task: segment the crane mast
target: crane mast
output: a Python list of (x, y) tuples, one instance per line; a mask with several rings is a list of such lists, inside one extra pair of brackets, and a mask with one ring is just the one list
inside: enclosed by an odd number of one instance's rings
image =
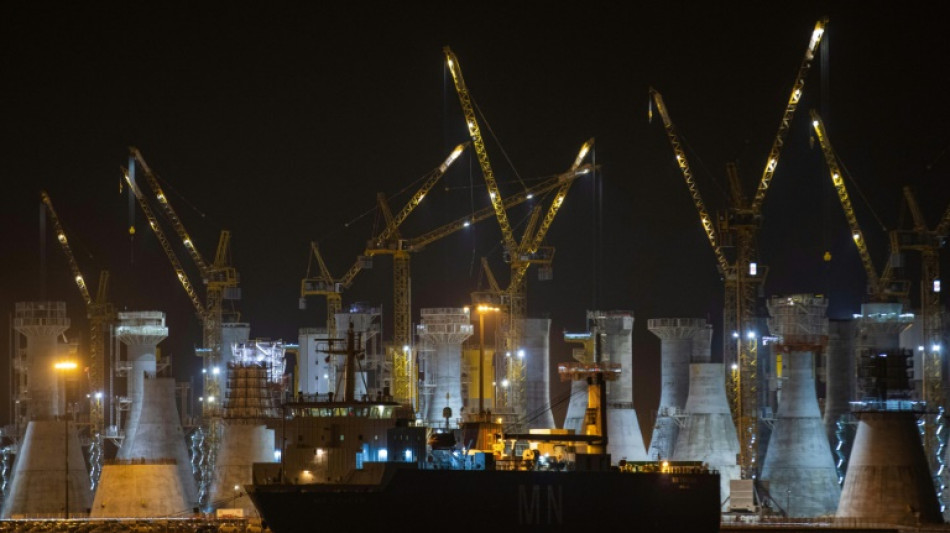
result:
[[(923, 343), (922, 363), (923, 369), (922, 399), (933, 411), (942, 412), (946, 410), (946, 397), (944, 387), (943, 362), (944, 338), (943, 315), (940, 304), (940, 270), (939, 251), (946, 237), (950, 219), (950, 207), (949, 205), (941, 221), (933, 230), (929, 229), (912, 189), (904, 186), (903, 195), (913, 219), (913, 229), (896, 231), (899, 249), (918, 252), (921, 258), (920, 287), (920, 318), (922, 323)], [(929, 423), (925, 425), (924, 441), (928, 458), (942, 465), (943, 459), (940, 455), (941, 447), (936, 423)]]
[(87, 316), (89, 320), (89, 345), (88, 350), (89, 358), (90, 410), (91, 435), (98, 445), (102, 445), (100, 441), (104, 425), (103, 399), (105, 386), (105, 364), (107, 348), (104, 335), (115, 318), (115, 308), (106, 298), (109, 276), (108, 270), (101, 270), (95, 299), (90, 293), (76, 261), (64, 230), (50, 198), (46, 191), (41, 191), (41, 199), (53, 223), (57, 239), (65, 255), (74, 280), (86, 306)]
[[(761, 210), (776, 169), (794, 114), (803, 95), (805, 81), (822, 38), (828, 18), (822, 18), (815, 25), (796, 76), (754, 197), (751, 204), (747, 203), (736, 185), (726, 216), (720, 220), (719, 233), (730, 237), (735, 248), (735, 258), (731, 263), (725, 255), (691, 174), (686, 156), (662, 99), (656, 91), (651, 89), (651, 93), (662, 118), (677, 161), (700, 217), (701, 223), (715, 254), (719, 273), (723, 276), (724, 290), (723, 338), (725, 347), (724, 362), (732, 361), (734, 367), (730, 399), (740, 444), (739, 463), (744, 479), (755, 478), (757, 469), (759, 411), (758, 376), (758, 335), (756, 331), (756, 303), (768, 270), (757, 262), (757, 238), (761, 224)], [(728, 342), (730, 334), (735, 343), (734, 357)]]
[(393, 382), (392, 393), (395, 400), (404, 403), (412, 403), (414, 396), (414, 384), (410, 342), (412, 338), (411, 322), (410, 273), (410, 255), (406, 240), (401, 237), (398, 228), (422, 201), (426, 195), (468, 146), (467, 142), (456, 146), (441, 164), (426, 175), (420, 187), (397, 214), (393, 214), (383, 193), (377, 194), (377, 203), (387, 225), (379, 234), (368, 241), (363, 253), (339, 280), (333, 278), (314, 244), (311, 244), (311, 257), (316, 257), (320, 272), (320, 276), (311, 278), (309, 272), (301, 285), (301, 299), (308, 295), (323, 295), (327, 297), (327, 326), (329, 335), (336, 330), (335, 315), (341, 309), (341, 291), (348, 288), (370, 258), (376, 255), (392, 255), (393, 261), (394, 311), (394, 326), (393, 341), (387, 358), (390, 365)]

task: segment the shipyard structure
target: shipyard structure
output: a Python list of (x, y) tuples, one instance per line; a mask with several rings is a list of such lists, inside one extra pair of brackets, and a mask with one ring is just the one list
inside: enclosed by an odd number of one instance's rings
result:
[[(410, 402), (397, 401), (393, 396), (394, 370), (391, 347), (381, 339), (381, 309), (361, 303), (335, 315), (336, 330), (304, 327), (295, 343), (249, 338), (243, 325), (213, 373), (222, 386), (219, 399), (196, 398), (198, 407), (213, 401), (218, 408), (200, 416), (190, 411), (187, 390), (168, 375), (169, 362), (159, 347), (170, 334), (162, 311), (120, 311), (110, 331), (116, 351), (108, 366), (112, 390), (104, 456), (96, 463), (86, 420), (90, 411), (75, 369), (62, 363), (79, 359), (76, 345), (61, 341), (71, 325), (63, 302), (24, 302), (16, 305), (18, 438), (5, 454), (3, 517), (170, 517), (217, 511), (253, 517), (259, 513), (243, 488), (254, 481), (255, 464), (300, 464), (291, 481), (327, 483), (363, 462), (389, 461), (391, 435), (368, 433), (338, 450), (333, 444), (341, 416), (359, 416), (361, 428), (378, 416), (381, 429), (395, 416), (410, 420), (417, 430), (400, 433), (402, 452), (415, 459), (433, 454), (449, 438), (501, 457), (530, 457), (550, 466), (558, 463), (501, 437), (507, 434), (538, 434), (554, 440), (606, 431), (606, 452), (615, 465), (701, 464), (719, 474), (720, 510), (731, 518), (738, 515), (848, 523), (871, 520), (893, 524), (942, 523), (941, 479), (926, 443), (927, 427), (938, 413), (917, 399), (921, 389), (913, 349), (906, 347), (914, 319), (897, 305), (867, 304), (853, 321), (830, 321), (826, 315), (828, 302), (821, 295), (795, 294), (768, 299), (763, 370), (775, 386), (762, 388), (763, 422), (769, 426), (769, 442), (752, 479), (742, 474), (735, 406), (735, 370), (713, 359), (713, 326), (700, 318), (649, 318), (645, 327), (659, 342), (661, 388), (652, 429), (642, 433), (633, 402), (633, 311), (587, 311), (587, 331), (564, 334), (560, 341), (573, 348), (571, 361), (552, 360), (550, 319), (523, 318), (523, 346), (512, 354), (484, 318), (466, 307), (423, 308), (410, 345), (402, 347), (413, 364), (415, 380)], [(563, 421), (558, 425), (551, 409), (551, 366), (609, 371), (602, 402), (605, 428), (591, 428), (588, 382), (574, 378)], [(506, 361), (513, 356), (524, 362), (525, 411), (512, 411)], [(297, 446), (280, 435), (302, 434), (318, 447)], [(570, 445), (551, 448), (551, 456), (574, 456)], [(287, 401), (307, 411), (287, 413)], [(348, 415), (337, 407), (364, 406)]]

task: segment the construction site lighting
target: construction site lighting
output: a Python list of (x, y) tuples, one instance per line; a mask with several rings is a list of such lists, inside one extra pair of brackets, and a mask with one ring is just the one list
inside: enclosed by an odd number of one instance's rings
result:
[(518, 357), (520, 358), (524, 358), (525, 354), (525, 352), (523, 349), (519, 349), (517, 352)]
[(57, 370), (73, 370), (78, 368), (78, 364), (74, 361), (61, 361), (54, 364), (54, 368)]

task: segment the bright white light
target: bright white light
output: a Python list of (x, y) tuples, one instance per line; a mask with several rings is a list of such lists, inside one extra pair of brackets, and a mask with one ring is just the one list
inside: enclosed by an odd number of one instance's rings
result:
[(517, 353), (518, 357), (520, 358), (524, 358), (525, 354), (525, 352), (523, 349), (519, 349)]
[(511, 353), (510, 351), (506, 351), (505, 356), (507, 357), (511, 357)]
[(739, 336), (738, 332), (733, 332), (732, 335), (733, 338), (738, 339), (739, 337)]
[(749, 275), (752, 276), (756, 276), (757, 274), (757, 263), (753, 262), (749, 262)]
[(329, 379), (329, 378), (328, 374), (324, 374), (323, 378), (325, 379)]
[(96, 392), (94, 396), (95, 396), (96, 399), (101, 399), (103, 396), (102, 392)]
[(749, 331), (747, 334), (747, 338), (751, 340), (756, 338), (756, 335), (754, 331)]
[(507, 388), (509, 386), (509, 382), (507, 379), (503, 379), (501, 384), (503, 388)]
[(933, 292), (936, 293), (940, 293), (941, 291), (941, 280), (937, 279), (933, 281)]
[(280, 450), (274, 450), (273, 454), (275, 461), (280, 461), (282, 455)]
[(932, 349), (933, 352), (940, 352), (941, 350), (941, 345), (937, 344), (933, 344), (931, 349)]
[(411, 449), (406, 449), (404, 453), (404, 455), (405, 461), (410, 462), (413, 460), (413, 456), (412, 451)]
[(388, 451), (385, 449), (380, 449), (377, 454), (379, 462), (384, 462), (388, 460)]
[(220, 373), (220, 369), (217, 367), (213, 367), (212, 372), (213, 375), (217, 375)]
[(463, 227), (468, 227), (470, 226), (470, 222), (467, 220), (463, 222)]
[(213, 403), (215, 401), (215, 397), (213, 396), (209, 396), (207, 399), (208, 403)]
[(925, 347), (921, 345), (919, 347), (918, 345), (918, 350), (922, 352), (925, 350)]
[(855, 232), (856, 233), (853, 233), (852, 237), (854, 241), (858, 241), (861, 239), (861, 235), (859, 233)]
[(529, 200), (533, 198), (533, 194), (529, 193), (530, 194), (527, 194), (526, 198)]
[(410, 349), (409, 345), (404, 345), (403, 347), (403, 351), (405, 352), (409, 352), (410, 350)]
[(734, 362), (731, 366), (731, 369), (734, 370), (738, 370), (738, 365), (735, 363)]

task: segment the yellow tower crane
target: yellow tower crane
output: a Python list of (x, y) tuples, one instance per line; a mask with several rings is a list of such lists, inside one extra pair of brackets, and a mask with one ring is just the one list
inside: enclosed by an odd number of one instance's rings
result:
[[(832, 182), (842, 207), (851, 232), (852, 239), (857, 249), (867, 277), (869, 299), (874, 302), (895, 302), (906, 303), (909, 292), (909, 283), (905, 280), (894, 280), (893, 261), (887, 261), (879, 276), (866, 244), (866, 240), (859, 224), (844, 181), (844, 176), (838, 163), (838, 157), (833, 148), (822, 120), (816, 111), (812, 110), (810, 113), (814, 130), (825, 159)], [(892, 254), (898, 252), (896, 233), (890, 232), (890, 250)]]
[[(562, 183), (543, 220), (539, 219), (539, 208), (534, 211), (521, 241), (515, 239), (507, 214), (505, 204), (497, 184), (469, 91), (465, 82), (458, 59), (447, 45), (443, 50), (448, 68), (451, 73), (469, 134), (476, 152), (487, 188), (492, 209), (501, 229), (504, 256), (510, 260), (511, 276), (503, 297), (508, 301), (503, 303), (503, 328), (505, 332), (505, 350), (509, 353), (518, 352), (523, 336), (523, 322), (526, 312), (524, 275), (531, 264), (540, 264), (548, 268), (553, 257), (553, 247), (540, 247), (543, 239), (561, 205), (573, 179)], [(508, 403), (518, 413), (524, 413), (524, 366), (519, 357), (511, 357), (508, 375), (512, 388), (512, 395)], [(583, 147), (569, 173), (575, 173), (594, 141), (590, 139)]]
[[(230, 232), (226, 230), (221, 232), (213, 263), (208, 263), (201, 255), (150, 168), (137, 148), (130, 147), (130, 169), (134, 169), (136, 162), (142, 169), (160, 207), (200, 272), (205, 288), (205, 302), (199, 314), (203, 330), (203, 394), (202, 415), (213, 419), (220, 416), (223, 399), (221, 381), (223, 377), (222, 362), (223, 344), (222, 327), (225, 322), (236, 322), (240, 319), (236, 311), (224, 309), (223, 301), (237, 299), (239, 295), (239, 277), (236, 269), (230, 265)], [(160, 230), (156, 220), (154, 225), (150, 219), (150, 224), (157, 235)], [(139, 201), (144, 211), (147, 205), (143, 196)], [(182, 269), (179, 277), (185, 273)]]
[(340, 279), (333, 278), (315, 244), (311, 243), (311, 258), (316, 258), (319, 271), (318, 275), (312, 277), (310, 265), (306, 276), (301, 283), (301, 302), (308, 295), (324, 295), (327, 299), (327, 333), (333, 335), (336, 330), (335, 314), (341, 309), (342, 291), (350, 287), (358, 273), (367, 267), (374, 255), (389, 255), (393, 256), (394, 311), (394, 326), (393, 341), (387, 356), (393, 380), (392, 394), (395, 400), (404, 403), (411, 403), (414, 397), (412, 374), (411, 341), (410, 256), (406, 240), (400, 236), (399, 227), (420, 203), (453, 163), (458, 159), (469, 143), (458, 144), (442, 163), (423, 178), (423, 183), (397, 214), (393, 215), (387, 200), (381, 192), (377, 196), (377, 203), (387, 225), (379, 234), (368, 241), (364, 251)]
[(930, 405), (946, 409), (946, 401), (943, 385), (943, 355), (946, 348), (943, 344), (944, 334), (944, 323), (942, 309), (940, 305), (941, 282), (940, 275), (939, 252), (950, 231), (950, 205), (946, 209), (940, 222), (932, 230), (928, 226), (911, 188), (904, 186), (903, 194), (913, 219), (914, 227), (910, 230), (898, 230), (896, 234), (900, 250), (908, 250), (917, 252), (921, 255), (920, 306), (924, 345), (923, 399)]
[(724, 344), (729, 342), (730, 335), (735, 345), (724, 351), (724, 363), (732, 365), (737, 371), (731, 389), (731, 404), (740, 442), (739, 462), (743, 478), (750, 479), (756, 476), (757, 466), (758, 402), (757, 371), (758, 363), (756, 323), (756, 302), (768, 270), (757, 262), (757, 238), (761, 225), (761, 210), (777, 166), (793, 117), (803, 93), (806, 78), (822, 38), (827, 19), (822, 17), (815, 25), (796, 76), (754, 196), (750, 204), (741, 191), (736, 174), (730, 173), (732, 195), (726, 215), (719, 220), (719, 233), (728, 236), (734, 246), (735, 255), (732, 261), (727, 258), (691, 172), (686, 154), (660, 93), (651, 88), (652, 101), (660, 114), (677, 163), (699, 214), (702, 226), (713, 249), (719, 271), (724, 283), (724, 305), (723, 330)]
[[(109, 277), (109, 270), (101, 270), (95, 298), (90, 294), (70, 246), (64, 229), (54, 208), (50, 197), (46, 191), (41, 191), (41, 199), (53, 223), (57, 239), (64, 253), (76, 284), (86, 305), (87, 317), (89, 321), (88, 376), (90, 391), (90, 432), (94, 446), (101, 448), (104, 424), (103, 402), (105, 383), (105, 359), (107, 352), (106, 335), (116, 316), (115, 307), (106, 299)], [(101, 453), (92, 453), (92, 458), (101, 459)], [(93, 465), (94, 478), (100, 465)]]

